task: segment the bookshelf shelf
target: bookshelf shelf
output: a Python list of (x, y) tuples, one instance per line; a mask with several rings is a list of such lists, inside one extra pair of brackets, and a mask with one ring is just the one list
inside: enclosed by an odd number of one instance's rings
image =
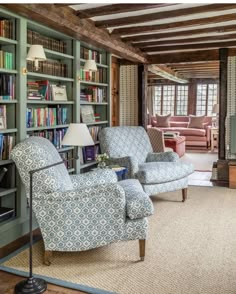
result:
[(72, 173), (76, 170), (74, 168), (70, 168), (69, 170), (68, 168), (68, 173)]
[(11, 160), (0, 160), (0, 166), (11, 164), (14, 162)]
[[(109, 68), (109, 66), (104, 64), (98, 63), (95, 64), (99, 67), (108, 68)], [(83, 63), (87, 62), (86, 61), (85, 59), (81, 58), (80, 57), (80, 61)]]
[(39, 100), (27, 100), (27, 104), (33, 104), (48, 105), (59, 105), (57, 104), (66, 105), (70, 105), (74, 104), (74, 101), (55, 101)]
[(34, 78), (46, 80), (59, 81), (70, 82), (74, 82), (74, 79), (70, 78), (68, 78), (57, 76), (48, 75), (39, 73), (29, 72), (27, 74), (28, 79), (29, 78)]
[(66, 125), (59, 125), (47, 127), (46, 126), (44, 127), (45, 126), (41, 127), (35, 127), (27, 128), (27, 132), (33, 131), (48, 130), (54, 129), (65, 128), (69, 126), (69, 124), (64, 124)]
[(93, 162), (86, 163), (81, 165), (80, 168), (82, 169), (96, 165), (98, 163), (95, 161), (91, 161)]
[(4, 129), (0, 130), (0, 133), (6, 134), (11, 133), (16, 133), (18, 131), (17, 128), (13, 128), (11, 129)]
[(15, 40), (10, 39), (2, 37), (0, 37), (0, 44), (4, 44), (4, 45), (8, 44), (11, 45), (9, 44), (15, 45), (19, 43)]
[(95, 125), (109, 124), (108, 123), (108, 121), (98, 121), (100, 122), (95, 122), (87, 123), (88, 126)]
[(0, 188), (0, 197), (4, 197), (5, 196), (16, 192), (17, 190), (17, 188), (8, 188), (10, 189), (4, 188)]
[(0, 68), (0, 73), (15, 74), (19, 73), (18, 72), (17, 70), (11, 69)]
[(57, 149), (59, 153), (62, 152), (64, 152), (69, 151), (74, 149), (74, 147), (64, 147)]
[(109, 104), (106, 102), (93, 102), (81, 101), (80, 104), (83, 105), (102, 105), (106, 106)]
[[(46, 57), (49, 58), (53, 58), (68, 59), (72, 59), (73, 61), (74, 57), (75, 56), (67, 54), (55, 51), (45, 48), (44, 47), (45, 54), (46, 52)], [(28, 49), (31, 45), (27, 44)]]
[(80, 80), (80, 83), (86, 85), (99, 86), (108, 87), (108, 84), (106, 83), (100, 83), (88, 81)]
[(0, 100), (0, 104), (14, 104), (18, 103), (18, 101), (14, 99), (15, 100)]

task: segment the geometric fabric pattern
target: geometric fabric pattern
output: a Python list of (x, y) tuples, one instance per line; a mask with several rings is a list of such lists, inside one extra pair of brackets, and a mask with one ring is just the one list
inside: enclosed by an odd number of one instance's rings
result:
[[(102, 153), (106, 153), (109, 155), (111, 163), (117, 163), (127, 168), (128, 170), (128, 178), (138, 179), (142, 185), (145, 192), (149, 191), (148, 195), (154, 195), (162, 192), (173, 191), (172, 184), (179, 189), (187, 188), (187, 178), (194, 170), (193, 165), (188, 163), (183, 163), (179, 161), (179, 156), (174, 152), (168, 152), (154, 153), (148, 136), (144, 128), (142, 127), (125, 127), (111, 127), (103, 128), (99, 133), (99, 140)], [(151, 186), (147, 189), (144, 189), (147, 185)], [(178, 185), (175, 184), (179, 181)]]
[[(140, 191), (139, 182), (133, 183), (129, 186), (133, 189), (129, 192), (128, 184), (123, 184), (125, 189), (117, 182), (117, 178), (115, 172), (109, 169), (96, 169), (95, 171), (77, 175), (69, 176), (67, 169), (62, 164), (34, 174), (33, 189), (33, 210), (42, 233), (45, 249), (55, 251), (81, 251), (102, 246), (114, 242), (125, 240), (146, 239), (148, 222), (146, 216), (153, 214), (153, 209), (151, 201), (143, 191)], [(27, 189), (29, 189), (29, 171), (61, 161), (61, 159), (55, 147), (47, 139), (38, 137), (31, 137), (16, 145), (12, 152), (12, 158), (15, 162), (20, 174), (21, 178)], [(138, 200), (132, 202), (132, 197), (134, 197), (134, 192), (138, 192)], [(127, 215), (127, 207), (133, 207), (129, 210), (130, 216)], [(135, 211), (135, 207), (141, 210), (139, 212)], [(126, 192), (128, 195), (126, 200)], [(127, 198), (129, 202), (127, 205)]]

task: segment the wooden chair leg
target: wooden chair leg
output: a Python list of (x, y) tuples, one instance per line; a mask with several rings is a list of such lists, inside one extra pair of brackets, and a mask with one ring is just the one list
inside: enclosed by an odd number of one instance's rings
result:
[(50, 266), (51, 265), (52, 251), (49, 251), (45, 250), (44, 255), (44, 263), (45, 265)]
[(182, 189), (182, 202), (186, 202), (185, 201), (187, 198), (187, 188), (183, 188), (185, 189)]
[(143, 239), (145, 240), (139, 240), (139, 244), (140, 258), (141, 261), (144, 261), (145, 253), (145, 241), (147, 240)]

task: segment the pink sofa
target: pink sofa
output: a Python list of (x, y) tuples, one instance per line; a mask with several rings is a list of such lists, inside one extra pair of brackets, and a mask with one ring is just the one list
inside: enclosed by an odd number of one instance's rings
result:
[[(181, 136), (185, 136), (186, 142), (186, 146), (199, 146), (208, 148), (210, 145), (210, 130), (212, 123), (212, 117), (206, 116), (204, 119), (203, 127), (202, 129), (192, 128), (188, 128), (189, 118), (188, 116), (172, 116), (169, 121), (170, 123), (170, 127), (158, 127), (160, 129), (164, 131), (165, 132), (179, 132), (180, 137)], [(157, 127), (156, 125), (156, 117), (154, 116), (152, 117), (151, 118), (151, 125)]]

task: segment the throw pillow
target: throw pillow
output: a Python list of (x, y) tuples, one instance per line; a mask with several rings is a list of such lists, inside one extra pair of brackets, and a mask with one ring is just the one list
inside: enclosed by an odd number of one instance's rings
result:
[(170, 127), (170, 125), (169, 120), (171, 116), (171, 114), (165, 115), (160, 115), (156, 114), (156, 127)]
[(189, 115), (189, 121), (188, 128), (194, 128), (203, 129), (203, 123), (205, 116), (199, 116)]

